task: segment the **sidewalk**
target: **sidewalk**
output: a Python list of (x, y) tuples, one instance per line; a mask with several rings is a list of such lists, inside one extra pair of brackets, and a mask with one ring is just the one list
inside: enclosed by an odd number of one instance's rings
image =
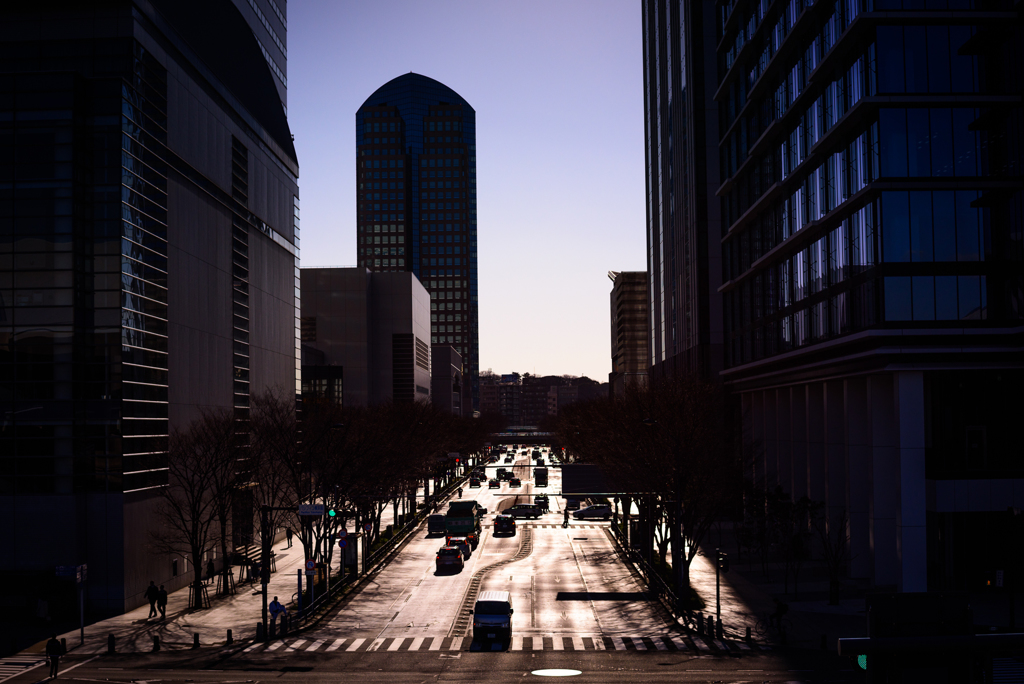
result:
[[(153, 648), (153, 636), (159, 637), (162, 650), (179, 650), (193, 648), (193, 634), (198, 634), (200, 646), (223, 646), (226, 642), (228, 629), (232, 629), (234, 641), (248, 641), (254, 637), (257, 623), (262, 620), (262, 586), (258, 583), (237, 583), (235, 595), (214, 596), (215, 583), (209, 585), (211, 608), (197, 611), (188, 608), (189, 587), (183, 588), (168, 595), (166, 619), (148, 617), (150, 609), (148, 604), (121, 615), (106, 619), (86, 626), (83, 646), (78, 629), (57, 636), (66, 639), (68, 652), (76, 655), (106, 653), (108, 637), (112, 633), (116, 641), (116, 651), (120, 653), (150, 652)], [(291, 549), (283, 539), (271, 547), (276, 554), (276, 572), (271, 573), (268, 588), (268, 604), (276, 595), (283, 604), (289, 604), (298, 590), (297, 573), (303, 569), (305, 558), (297, 534)], [(389, 505), (382, 515), (381, 530), (393, 522), (393, 508)], [(25, 650), (25, 654), (41, 653), (46, 649), (44, 640)], [(332, 562), (335, 566), (340, 562), (340, 554), (335, 552)], [(237, 577), (244, 569), (236, 565), (233, 569)], [(417, 495), (421, 502), (423, 491), (421, 487)]]

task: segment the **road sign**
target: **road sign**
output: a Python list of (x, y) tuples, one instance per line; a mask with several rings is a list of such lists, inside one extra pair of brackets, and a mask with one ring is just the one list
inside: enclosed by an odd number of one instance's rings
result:
[(364, 530), (368, 533), (372, 530), (372, 523), (366, 523), (364, 526)]
[(338, 544), (339, 548), (346, 548), (347, 544), (347, 539), (341, 538), (343, 539), (339, 539)]
[(324, 504), (300, 504), (298, 507), (298, 514), (301, 516), (323, 516), (325, 512), (325, 508)]
[(307, 569), (304, 573), (308, 576), (314, 576), (315, 574), (315, 570), (311, 570)]
[(315, 564), (314, 560), (310, 559), (307, 559), (305, 563), (305, 567), (308, 573), (315, 569)]
[(344, 539), (348, 534), (346, 529), (342, 529), (337, 532), (337, 536), (342, 539)]

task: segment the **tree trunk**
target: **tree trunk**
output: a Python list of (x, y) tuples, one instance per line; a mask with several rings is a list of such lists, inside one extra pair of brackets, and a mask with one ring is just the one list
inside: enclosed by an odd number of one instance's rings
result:
[(222, 515), (220, 520), (221, 534), (221, 548), (223, 581), (222, 583), (223, 593), (227, 594), (230, 593), (229, 575), (231, 566), (228, 554), (227, 533), (227, 522), (226, 515)]
[(674, 590), (681, 603), (689, 593), (689, 565), (686, 559), (681, 526), (681, 502), (673, 501), (668, 504), (672, 557), (672, 572), (674, 583)]

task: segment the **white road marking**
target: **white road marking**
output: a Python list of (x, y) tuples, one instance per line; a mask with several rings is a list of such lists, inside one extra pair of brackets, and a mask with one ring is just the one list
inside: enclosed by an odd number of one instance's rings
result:
[(597, 636), (599, 637), (593, 637), (591, 638), (594, 645), (595, 650), (607, 650), (604, 642), (603, 637)]
[(385, 639), (383, 638), (376, 638), (367, 649), (367, 652), (370, 652), (378, 650), (380, 646), (384, 643)]
[(411, 651), (418, 651), (424, 640), (426, 639), (422, 637), (417, 637), (419, 638), (414, 638), (408, 650)]
[(524, 638), (520, 637), (514, 636), (511, 641), (510, 650), (515, 651), (519, 651), (523, 650)]
[(266, 650), (268, 651), (272, 651), (276, 650), (281, 647), (285, 643), (282, 641), (278, 641), (268, 646)]
[(452, 641), (449, 648), (450, 651), (460, 651), (462, 646), (463, 641), (464, 637), (455, 637)]
[(325, 643), (325, 639), (320, 639), (313, 642), (306, 650), (308, 652), (316, 651)]
[(349, 646), (346, 650), (346, 652), (352, 652), (357, 650), (367, 640), (364, 638), (360, 638), (354, 640)]
[(308, 641), (305, 639), (299, 639), (294, 642), (288, 646), (287, 651), (295, 651), (299, 649), (300, 646)]
[(392, 642), (387, 649), (387, 651), (398, 651), (405, 640), (405, 638), (395, 638)]
[(334, 651), (340, 648), (341, 646), (347, 639), (343, 638), (339, 638), (334, 641), (325, 651), (328, 652)]
[(557, 634), (552, 637), (553, 646), (553, 650), (560, 651), (564, 650), (564, 645), (563, 638)]
[(710, 652), (711, 650), (704, 640), (698, 636), (693, 637), (693, 641), (696, 646), (700, 651), (705, 652)]
[(626, 647), (623, 641), (623, 637), (612, 637), (612, 641), (615, 648), (615, 650), (626, 650)]
[(252, 645), (244, 649), (243, 652), (247, 653), (252, 651), (257, 648), (263, 644), (260, 642), (254, 642)]
[(750, 645), (743, 641), (738, 641), (733, 643), (741, 650), (746, 651), (751, 650)]
[(644, 651), (649, 650), (647, 646), (640, 637), (632, 637), (631, 640), (635, 647), (636, 651)]
[(531, 646), (532, 650), (539, 651), (543, 651), (543, 637), (531, 637)]
[(651, 637), (652, 640), (657, 650), (662, 651), (668, 650), (668, 647), (663, 638), (659, 637)]
[(680, 638), (676, 636), (669, 636), (668, 639), (676, 646), (677, 650), (683, 651), (688, 650), (688, 647), (684, 641)]
[(573, 649), (576, 650), (581, 650), (579, 651), (585, 650), (585, 646), (582, 637), (575, 636), (571, 637), (572, 641)]
[(429, 646), (428, 650), (432, 651), (436, 651), (440, 650), (444, 637), (435, 637), (432, 641), (430, 646)]

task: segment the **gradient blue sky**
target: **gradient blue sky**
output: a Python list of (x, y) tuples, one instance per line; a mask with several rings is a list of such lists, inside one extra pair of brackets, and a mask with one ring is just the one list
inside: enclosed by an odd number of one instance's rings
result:
[(398, 75), (412, 71), (434, 78), (459, 92), (477, 111), (480, 368), (500, 373), (573, 374), (605, 381), (610, 370), (609, 270), (645, 270), (645, 234), (641, 8), (631, 0), (459, 1), (366, 1), (291, 0), (288, 4), (288, 111), (300, 165), (302, 266), (355, 265), (355, 111), (375, 89)]

